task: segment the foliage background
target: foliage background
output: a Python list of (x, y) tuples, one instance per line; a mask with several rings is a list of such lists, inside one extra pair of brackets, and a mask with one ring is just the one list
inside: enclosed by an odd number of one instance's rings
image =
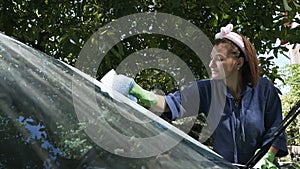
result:
[[(300, 99), (300, 64), (293, 64), (285, 67), (281, 70), (279, 71), (283, 72), (289, 76), (285, 76), (285, 82), (288, 87), (288, 91), (283, 97), (282, 95), (282, 100), (283, 110), (286, 116), (294, 104), (295, 105)], [(299, 137), (300, 133), (300, 117), (297, 117), (297, 119), (293, 121), (289, 128), (288, 128), (286, 132), (290, 139), (288, 143), (290, 145), (300, 145), (300, 141)]]
[[(277, 38), (295, 43), (300, 40), (295, 37), (300, 33), (298, 29), (290, 29), (282, 25), (292, 20), (298, 8), (293, 2), (288, 3), (292, 9), (287, 16), (285, 14), (286, 10), (282, 1), (275, 1), (267, 0), (263, 1), (213, 0), (196, 1), (192, 0), (181, 0), (177, 1), (165, 0), (159, 0), (155, 1), (145, 0), (141, 1), (133, 0), (127, 2), (120, 0), (105, 1), (77, 0), (8, 0), (0, 2), (0, 30), (6, 34), (19, 40), (54, 57), (62, 60), (72, 65), (76, 62), (77, 56), (87, 39), (102, 26), (120, 17), (139, 12), (153, 12), (157, 11), (175, 15), (187, 20), (199, 27), (212, 41), (216, 32), (219, 32), (220, 27), (225, 25), (230, 22), (235, 25), (235, 29), (247, 36), (256, 48), (258, 54), (263, 54), (274, 50), (274, 57), (286, 50), (284, 47), (277, 46), (273, 46)], [(169, 48), (162, 42), (173, 43), (160, 37), (140, 37), (138, 36), (130, 40), (130, 45), (121, 49), (117, 47), (112, 51), (111, 55), (118, 55), (118, 57), (109, 57), (105, 62), (105, 66), (99, 68), (100, 76), (118, 64), (128, 54), (146, 47), (154, 47)], [(265, 58), (260, 58), (262, 66), (262, 74), (268, 76), (273, 82), (280, 77), (277, 71), (277, 67), (272, 64), (273, 58)], [(191, 54), (191, 51), (182, 50), (182, 44), (171, 48), (175, 53), (183, 58), (185, 53)], [(193, 69), (193, 73), (202, 79), (204, 72)], [(198, 66), (191, 63), (189, 63), (192, 68)]]
[[(282, 106), (284, 114), (284, 116), (287, 116), (289, 112), (296, 103), (299, 102), (300, 98), (300, 64), (291, 64), (293, 65), (288, 65), (281, 69), (280, 70), (281, 73), (285, 75), (284, 77), (285, 85), (288, 87), (286, 88), (287, 92), (282, 97), (281, 95), (282, 102)], [(300, 145), (300, 116), (298, 115), (296, 119), (292, 122), (286, 130), (287, 135), (288, 139), (288, 145), (293, 146), (295, 145), (298, 146)], [(293, 159), (287, 159), (294, 161), (294, 162), (290, 168), (300, 168), (299, 155), (294, 155), (290, 157)]]

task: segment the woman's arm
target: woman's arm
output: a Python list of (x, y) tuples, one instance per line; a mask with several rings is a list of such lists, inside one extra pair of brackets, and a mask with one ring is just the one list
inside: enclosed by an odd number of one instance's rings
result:
[[(265, 80), (267, 95), (266, 99), (265, 116), (265, 120), (264, 118), (266, 132), (264, 136), (263, 137), (264, 142), (263, 144), (269, 141), (273, 136), (274, 131), (275, 131), (282, 122), (283, 118), (282, 115), (283, 115), (282, 111), (281, 102), (280, 98), (275, 87), (271, 82), (266, 79)], [(270, 150), (275, 153), (280, 157), (283, 156), (287, 155), (288, 151), (287, 150), (287, 145), (286, 147), (287, 142), (286, 133), (284, 132), (279, 135), (279, 136), (274, 142), (271, 147)]]
[(275, 147), (271, 146), (269, 150), (275, 155), (276, 155), (279, 149)]
[(167, 104), (166, 105), (165, 96), (160, 95), (156, 95), (157, 97), (157, 103), (148, 109), (151, 111), (157, 113), (170, 112), (170, 110)]

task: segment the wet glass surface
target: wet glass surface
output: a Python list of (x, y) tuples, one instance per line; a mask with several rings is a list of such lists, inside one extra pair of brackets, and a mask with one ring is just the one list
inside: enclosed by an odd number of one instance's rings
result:
[[(145, 115), (147, 111), (137, 105), (129, 105), (121, 100), (126, 97), (117, 100), (113, 99), (110, 94), (89, 80), (77, 73), (61, 62), (5, 36), (0, 33), (0, 137), (0, 168), (83, 168), (128, 169), (138, 168), (142, 169), (151, 168), (168, 168), (172, 169), (181, 168), (234, 168), (231, 164), (226, 162), (218, 156), (202, 146), (194, 142), (186, 135), (178, 132), (167, 123), (159, 119)], [(178, 141), (172, 148), (157, 155), (147, 156), (143, 158), (129, 158), (126, 154), (134, 153), (141, 147), (140, 154), (151, 152), (155, 149), (163, 148), (164, 143), (143, 147), (142, 142), (138, 142), (139, 138), (150, 138), (161, 134), (165, 134), (168, 139)], [(112, 137), (108, 137), (104, 135), (113, 131), (133, 140), (134, 144), (124, 147), (124, 140)], [(112, 142), (115, 147), (113, 153), (101, 145)]]

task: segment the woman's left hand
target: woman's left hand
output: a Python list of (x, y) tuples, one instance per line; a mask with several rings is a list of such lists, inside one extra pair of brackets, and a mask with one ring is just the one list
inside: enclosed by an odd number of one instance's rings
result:
[(275, 156), (275, 154), (269, 150), (263, 157), (254, 167), (256, 169), (277, 169), (276, 165), (273, 163)]

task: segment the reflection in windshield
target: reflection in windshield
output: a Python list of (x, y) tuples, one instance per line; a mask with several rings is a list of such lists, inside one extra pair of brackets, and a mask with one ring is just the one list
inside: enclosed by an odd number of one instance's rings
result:
[[(144, 115), (138, 107), (134, 108), (122, 102), (116, 101), (100, 88), (58, 61), (29, 47), (23, 45), (3, 35), (0, 35), (0, 116), (0, 168), (80, 168), (131, 169), (186, 168), (232, 168), (234, 167), (210, 151), (194, 143), (185, 135), (178, 134), (172, 130), (164, 123)], [(134, 140), (141, 138), (155, 137), (163, 132), (172, 140), (182, 140), (171, 149), (160, 154), (142, 158), (130, 158), (123, 155), (127, 153), (134, 152), (141, 146), (137, 142), (124, 148), (124, 141), (115, 139), (108, 140), (104, 138), (103, 131), (108, 132), (112, 130)], [(158, 142), (140, 150), (141, 153), (161, 148), (162, 142)], [(106, 149), (101, 145), (109, 142), (114, 142), (116, 147), (113, 152)], [(80, 87), (73, 91), (74, 83)], [(139, 123), (139, 121), (147, 121), (147, 123)], [(91, 101), (94, 97), (96, 102)]]
[[(78, 123), (74, 110), (71, 94), (72, 78), (72, 73), (57, 61), (49, 59), (49, 57), (30, 48), (22, 45), (5, 37), (1, 37), (0, 59), (1, 79), (0, 84), (1, 110), (0, 114), (1, 124), (1, 136), (0, 140), (1, 162), (0, 166), (6, 166), (8, 168), (53, 168), (53, 166), (61, 166), (68, 162), (78, 159), (91, 148), (93, 144), (86, 142), (86, 135), (84, 134), (82, 124)], [(16, 160), (21, 162), (15, 163)]]
[(23, 136), (27, 144), (30, 144), (34, 142), (39, 141), (41, 148), (51, 152), (53, 152), (53, 154), (48, 154), (50, 155), (48, 159), (45, 162), (44, 160), (43, 167), (46, 168), (51, 168), (51, 167), (48, 163), (56, 160), (56, 156), (61, 156), (62, 154), (62, 152), (57, 148), (52, 145), (47, 139), (47, 134), (45, 131), (46, 128), (41, 123), (37, 123), (37, 122), (30, 118), (25, 119), (23, 116), (19, 116), (18, 118), (18, 122), (26, 128), (28, 133), (27, 138), (24, 137), (26, 136)]

